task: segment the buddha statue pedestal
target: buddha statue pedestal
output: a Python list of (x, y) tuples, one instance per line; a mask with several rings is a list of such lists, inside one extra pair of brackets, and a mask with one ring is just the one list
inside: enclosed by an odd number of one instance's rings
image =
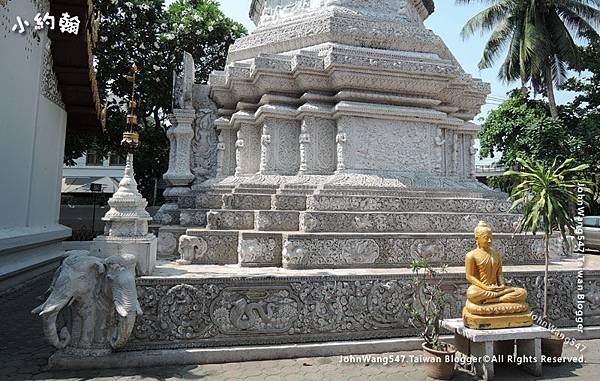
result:
[(491, 249), (492, 241), (492, 231), (484, 222), (480, 222), (475, 230), (475, 236), (477, 243), (477, 248), (466, 255), (465, 266), (467, 279), (471, 285), (467, 291), (467, 301), (463, 311), (463, 319), (465, 327), (476, 329), (494, 329), (524, 327), (532, 326), (533, 322), (527, 301), (527, 293), (526, 289), (506, 286), (502, 271), (502, 263), (500, 255)]

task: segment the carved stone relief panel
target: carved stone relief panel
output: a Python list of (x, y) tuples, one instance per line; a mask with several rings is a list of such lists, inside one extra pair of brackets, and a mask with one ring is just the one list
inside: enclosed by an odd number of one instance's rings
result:
[(344, 165), (346, 170), (366, 171), (386, 171), (432, 173), (436, 167), (434, 163), (435, 157), (433, 153), (434, 140), (436, 136), (436, 128), (428, 124), (411, 122), (372, 119), (352, 116), (342, 116), (338, 121), (338, 129), (344, 132), (347, 140), (344, 146), (343, 153)]
[(335, 171), (337, 162), (336, 151), (336, 124), (334, 120), (312, 116), (305, 116), (302, 121), (300, 140), (300, 155), (301, 159), (300, 172), (303, 174), (331, 174)]
[[(445, 263), (458, 266), (464, 264), (464, 255), (474, 249), (473, 238), (461, 236), (443, 238), (383, 236), (372, 238), (365, 236), (337, 236), (332, 234), (315, 236), (289, 235), (284, 242), (283, 261), (283, 267), (297, 269), (361, 267), (396, 267), (407, 266), (412, 260), (425, 257), (436, 263)], [(536, 250), (536, 239), (520, 237), (511, 238), (505, 236), (495, 237), (494, 249), (501, 253), (504, 265), (538, 264), (543, 262), (543, 252)]]
[[(168, 279), (144, 278), (136, 280), (138, 295), (144, 315), (138, 316), (133, 336), (124, 350), (252, 345), (370, 339), (413, 336), (417, 333), (411, 326), (402, 304), (413, 296), (412, 278), (409, 274), (377, 275), (357, 275), (273, 277), (190, 279)], [(559, 327), (575, 326), (574, 311), (576, 307), (576, 273), (567, 271), (550, 273), (549, 319)], [(528, 289), (528, 301), (534, 313), (539, 314), (543, 303), (543, 271), (505, 273), (507, 284)], [(450, 305), (445, 317), (459, 317), (465, 301), (466, 281), (463, 274), (452, 273), (445, 275), (444, 289), (447, 293)], [(600, 321), (598, 314), (600, 303), (598, 298), (600, 273), (586, 272), (584, 290), (588, 301), (584, 310), (586, 326), (598, 325)]]
[(299, 316), (299, 310), (300, 302), (295, 294), (289, 286), (265, 286), (261, 287), (254, 287), (250, 289), (242, 287), (225, 288), (211, 304), (211, 318), (216, 324), (221, 332), (228, 335), (259, 333), (266, 334), (283, 333), (289, 331)]
[(219, 139), (213, 122), (217, 119), (216, 110), (212, 109), (198, 109), (196, 112), (196, 118), (193, 125), (194, 135), (191, 141), (191, 168), (197, 183), (202, 182), (209, 178), (217, 176), (217, 159)]
[(192, 126), (194, 133), (191, 143), (191, 159), (190, 161), (192, 172), (196, 178), (197, 183), (202, 182), (206, 179), (217, 176), (217, 159), (219, 147), (219, 141), (218, 132), (214, 124), (217, 117), (217, 107), (208, 95), (208, 85), (197, 85), (195, 95), (201, 99), (195, 99), (196, 111), (196, 118)]
[(444, 152), (445, 160), (446, 176), (459, 176), (459, 167), (462, 160), (462, 153), (460, 150), (459, 134), (454, 131), (446, 129), (445, 134)]
[(236, 152), (236, 167), (235, 176), (242, 175), (257, 174), (260, 168), (261, 156), (261, 131), (256, 125), (249, 123), (241, 123), (239, 130), (237, 131)]
[(465, 143), (464, 145), (465, 149), (464, 154), (465, 160), (465, 164), (464, 169), (465, 167), (464, 176), (467, 177), (475, 177), (475, 170), (476, 156), (477, 150), (474, 145), (474, 141), (475, 137), (474, 135), (464, 134), (464, 139)]
[(352, 212), (335, 212), (337, 213), (314, 211), (301, 212), (300, 219), (300, 227), (302, 231), (311, 232), (358, 232), (362, 233), (389, 232), (443, 232), (448, 233), (459, 232), (464, 233), (471, 232), (473, 228), (480, 221), (487, 221), (496, 233), (513, 233), (515, 225), (519, 221), (520, 215), (516, 214), (500, 214), (466, 213), (455, 214), (445, 213), (397, 213), (375, 212), (362, 213)]
[(300, 151), (299, 142), (300, 130), (298, 121), (294, 120), (271, 117), (265, 117), (263, 120), (263, 127), (261, 141), (261, 156), (260, 173), (265, 174), (288, 175), (297, 175), (300, 165)]
[(240, 238), (238, 249), (239, 257), (239, 264), (243, 267), (281, 266), (282, 240), (281, 234), (271, 234), (242, 232)]

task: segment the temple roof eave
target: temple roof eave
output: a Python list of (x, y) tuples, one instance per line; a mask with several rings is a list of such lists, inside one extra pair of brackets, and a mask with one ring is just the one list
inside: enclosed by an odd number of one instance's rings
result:
[(74, 35), (66, 33), (60, 33), (58, 29), (50, 31), (51, 47), (53, 70), (57, 78), (57, 82), (67, 114), (67, 129), (90, 133), (97, 133), (101, 132), (100, 113), (100, 102), (93, 62), (93, 50), (97, 36), (96, 24), (93, 19), (93, 5), (91, 0), (50, 1), (50, 14), (62, 14), (66, 12), (74, 16), (78, 16), (81, 22), (81, 26), (78, 34)]

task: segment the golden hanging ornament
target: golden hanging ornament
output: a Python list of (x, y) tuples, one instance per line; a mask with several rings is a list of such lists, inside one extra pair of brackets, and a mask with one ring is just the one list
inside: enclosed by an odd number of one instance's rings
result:
[(128, 108), (127, 123), (129, 127), (129, 131), (124, 133), (122, 138), (121, 145), (125, 147), (129, 151), (136, 149), (139, 145), (139, 134), (133, 130), (138, 123), (137, 117), (135, 113), (137, 107), (137, 103), (135, 99), (136, 83), (136, 76), (140, 71), (135, 62), (130, 69), (129, 74), (124, 76), (128, 81), (132, 83), (132, 88), (131, 99), (128, 103)]

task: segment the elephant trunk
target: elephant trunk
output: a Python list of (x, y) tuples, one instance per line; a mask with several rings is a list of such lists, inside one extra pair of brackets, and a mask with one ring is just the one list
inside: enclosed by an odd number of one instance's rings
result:
[(118, 322), (110, 338), (110, 345), (114, 350), (119, 349), (124, 347), (128, 340), (133, 330), (135, 324), (136, 318), (136, 312), (129, 312), (126, 317), (118, 317)]
[(58, 349), (62, 349), (69, 345), (71, 340), (71, 337), (67, 328), (63, 327), (60, 333), (60, 338), (57, 332), (56, 322), (58, 313), (60, 311), (55, 311), (43, 315), (43, 330), (46, 338), (47, 338), (51, 345)]

